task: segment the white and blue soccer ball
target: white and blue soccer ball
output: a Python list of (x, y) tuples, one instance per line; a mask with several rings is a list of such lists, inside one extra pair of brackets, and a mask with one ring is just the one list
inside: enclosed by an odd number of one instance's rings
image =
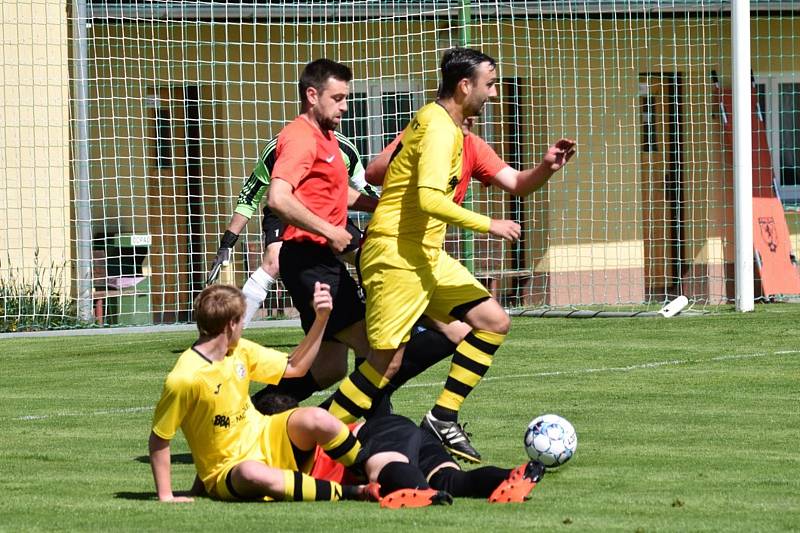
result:
[(531, 459), (539, 461), (547, 467), (557, 467), (568, 461), (573, 455), (577, 446), (577, 434), (571, 423), (561, 416), (553, 414), (546, 414), (533, 419), (525, 430), (524, 443), (526, 451)]

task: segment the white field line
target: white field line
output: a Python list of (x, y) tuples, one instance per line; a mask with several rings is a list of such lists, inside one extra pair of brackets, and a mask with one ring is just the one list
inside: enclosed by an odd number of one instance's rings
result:
[[(541, 372), (529, 374), (516, 374), (504, 376), (484, 376), (481, 381), (488, 381), (518, 379), (524, 378), (547, 377), (587, 374), (605, 372), (625, 372), (669, 366), (692, 364), (697, 364), (705, 362), (715, 362), (756, 358), (774, 355), (786, 355), (799, 354), (800, 350), (785, 350), (768, 353), (761, 353), (730, 355), (717, 356), (709, 359), (684, 359), (652, 362), (620, 367), (607, 367), (591, 368), (567, 371), (559, 371)], [(435, 383), (410, 383), (402, 386), (410, 388), (418, 387), (441, 386), (442, 382)]]
[[(681, 359), (651, 362), (617, 367), (606, 367), (590, 368), (566, 371), (556, 371), (483, 377), (482, 381), (502, 381), (514, 379), (524, 379), (542, 377), (551, 377), (577, 375), (607, 372), (627, 372), (671, 366), (749, 359), (773, 356), (792, 355), (800, 353), (800, 350), (782, 350), (766, 353), (738, 354), (717, 356), (707, 359)], [(113, 415), (152, 411), (153, 407), (134, 407), (118, 409), (110, 409), (87, 412), (65, 412), (41, 415), (27, 415), (12, 418), (12, 420), (31, 421), (53, 418)], [(405, 388), (442, 387), (442, 381), (426, 383), (409, 383), (402, 386)], [(329, 396), (331, 391), (321, 391), (314, 394), (316, 396)]]

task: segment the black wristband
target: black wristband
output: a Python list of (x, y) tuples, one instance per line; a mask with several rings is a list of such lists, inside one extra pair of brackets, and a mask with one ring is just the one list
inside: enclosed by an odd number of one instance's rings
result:
[(364, 193), (368, 196), (375, 199), (380, 198), (378, 194), (372, 186), (368, 184), (365, 184), (364, 189)]
[(238, 240), (238, 235), (228, 230), (226, 230), (221, 240), (220, 244), (220, 248), (233, 248)]

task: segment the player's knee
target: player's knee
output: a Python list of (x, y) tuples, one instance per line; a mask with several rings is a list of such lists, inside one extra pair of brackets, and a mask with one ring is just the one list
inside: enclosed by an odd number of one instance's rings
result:
[(276, 262), (270, 262), (264, 261), (261, 266), (262, 270), (264, 270), (268, 275), (274, 279), (278, 277), (279, 273), (279, 264)]
[(365, 471), (370, 482), (377, 482), (379, 474), (387, 464), (394, 462), (409, 463), (408, 457), (398, 452), (390, 451), (388, 452), (380, 452), (369, 457), (364, 466)]
[(485, 314), (485, 315), (474, 321), (473, 327), (478, 330), (483, 330), (502, 335), (506, 335), (510, 331), (511, 323), (510, 317), (500, 308), (499, 311)]
[(402, 360), (402, 356), (398, 350), (372, 350), (369, 354), (367, 358), (370, 365), (374, 370), (384, 376), (389, 377), (394, 375), (400, 367)]
[(237, 466), (233, 478), (234, 480), (246, 485), (254, 485), (261, 481), (263, 481), (261, 472), (248, 462), (247, 462)]
[(279, 275), (279, 263), (276, 257), (273, 257), (268, 254), (265, 254), (262, 259), (261, 269), (263, 270), (274, 279)]
[(341, 429), (342, 423), (327, 411), (318, 407), (309, 407), (304, 414), (306, 424), (309, 429), (326, 434), (336, 434)]
[(464, 319), (473, 329), (487, 331), (505, 336), (510, 330), (511, 324), (511, 320), (506, 312), (494, 298), (484, 301), (469, 311)]
[(268, 245), (262, 257), (262, 261), (261, 268), (269, 275), (273, 278), (277, 278), (279, 274), (279, 261), (281, 242)]
[(508, 334), (510, 330), (511, 324), (511, 318), (504, 312), (502, 312), (497, 314), (496, 318), (494, 320), (494, 327), (493, 332), (504, 335)]
[(487, 330), (498, 334), (505, 335), (509, 333), (511, 325), (511, 320), (509, 316), (501, 306), (498, 304), (493, 306), (488, 314), (488, 325)]

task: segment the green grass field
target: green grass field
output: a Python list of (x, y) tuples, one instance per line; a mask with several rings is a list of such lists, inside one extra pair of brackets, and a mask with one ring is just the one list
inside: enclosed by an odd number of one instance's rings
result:
[[(3, 370), (0, 391), (0, 531), (141, 531), (145, 530), (196, 531), (452, 531), (777, 531), (800, 530), (800, 305), (758, 306), (756, 313), (668, 319), (517, 319), (489, 374), (465, 404), (462, 416), (487, 462), (511, 467), (525, 461), (521, 434), (532, 416), (556, 411), (574, 422), (580, 442), (572, 462), (547, 474), (527, 504), (498, 506), (475, 500), (458, 499), (452, 507), (391, 511), (366, 503), (231, 504), (202, 499), (183, 505), (157, 503), (146, 455), (150, 419), (165, 376), (179, 353), (194, 341), (191, 332), (6, 339), (1, 341)], [(416, 420), (433, 404), (448, 369), (442, 363), (408, 384), (395, 397), (395, 410)], [(194, 474), (181, 436), (173, 444), (173, 485), (188, 489)], [(300, 338), (299, 330), (258, 329), (246, 336), (286, 351)]]

